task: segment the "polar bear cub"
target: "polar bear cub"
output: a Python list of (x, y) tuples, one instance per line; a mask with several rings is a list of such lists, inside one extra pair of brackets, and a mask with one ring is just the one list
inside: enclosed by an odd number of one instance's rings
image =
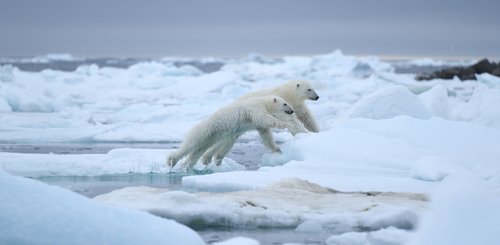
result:
[[(294, 111), (285, 100), (277, 96), (263, 96), (235, 102), (215, 112), (208, 118), (199, 123), (192, 128), (178, 150), (170, 154), (167, 159), (167, 164), (173, 167), (183, 157), (187, 156), (184, 166), (187, 170), (192, 168), (206, 151), (215, 144), (228, 139), (237, 138), (245, 132), (252, 130), (266, 130), (272, 128), (287, 128), (295, 133), (301, 132), (306, 130), (301, 130), (290, 122), (296, 121), (295, 124), (299, 121), (293, 116)], [(217, 152), (216, 158), (221, 160), (216, 163), (220, 164), (227, 152), (231, 149), (226, 150), (225, 148)], [(273, 145), (274, 141), (268, 142), (264, 139), (264, 145)], [(277, 119), (284, 118), (285, 120)]]

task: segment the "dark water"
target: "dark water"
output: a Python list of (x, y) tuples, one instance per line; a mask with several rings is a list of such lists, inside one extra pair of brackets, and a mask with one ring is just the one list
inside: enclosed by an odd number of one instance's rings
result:
[[(75, 60), (52, 60), (48, 62), (34, 62), (27, 58), (19, 58), (15, 57), (11, 58), (0, 59), (0, 65), (12, 65), (23, 71), (38, 72), (47, 69), (73, 72), (80, 66), (85, 65), (96, 65), (100, 67), (127, 68), (135, 64), (142, 62), (157, 61), (162, 62), (158, 60), (146, 58), (87, 58)], [(217, 61), (204, 62), (194, 60), (190, 61), (173, 61), (173, 65), (180, 67), (180, 66), (189, 65), (196, 67), (201, 71), (207, 73), (218, 71), (224, 64), (224, 63)]]
[(148, 186), (158, 188), (167, 188), (171, 190), (182, 190), (183, 188), (181, 184), (182, 177), (187, 175), (185, 174), (176, 173), (167, 175), (155, 173), (151, 173), (147, 174), (118, 174), (94, 176), (53, 176), (34, 178), (48, 184), (55, 185), (68, 189), (91, 198), (103, 194), (108, 193), (115, 190), (133, 186)]
[[(146, 174), (116, 174), (96, 176), (50, 176), (35, 178), (49, 184), (56, 185), (66, 188), (91, 198), (114, 190), (132, 186), (149, 186), (159, 188), (167, 188), (173, 190), (178, 190), (183, 189), (181, 183), (182, 177), (191, 174), (206, 174), (202, 172), (195, 173), (181, 173), (159, 174), (152, 173)], [(177, 148), (180, 142), (166, 142), (164, 143), (72, 143), (38, 144), (0, 144), (0, 152), (34, 153), (41, 154), (46, 154), (50, 153), (59, 154), (105, 154), (111, 150), (117, 148), (170, 149)], [(228, 155), (228, 157), (245, 166), (247, 170), (256, 170), (262, 154), (267, 151), (258, 141), (239, 140)]]
[[(37, 62), (32, 60), (32, 57), (0, 57), (0, 66), (5, 65), (11, 65), (23, 71), (28, 71), (37, 72), (48, 69), (63, 71), (75, 71), (79, 66), (86, 65), (96, 65), (100, 67), (128, 68), (136, 63), (153, 61), (164, 62), (160, 59), (142, 58), (109, 58), (105, 57), (101, 58), (85, 58), (74, 60), (50, 60), (46, 62)], [(408, 65), (404, 64), (404, 60), (391, 60), (386, 62), (392, 63), (396, 73), (408, 73), (415, 74), (430, 73), (451, 66), (424, 66)], [(218, 71), (225, 65), (225, 61), (221, 60), (213, 61), (206, 61), (192, 60), (184, 61), (181, 60), (177, 61), (168, 61), (178, 67), (186, 65), (194, 66), (204, 73), (210, 73)], [(272, 59), (272, 63), (277, 63), (282, 62), (282, 59)], [(266, 61), (258, 60), (254, 61), (259, 62), (266, 63)]]

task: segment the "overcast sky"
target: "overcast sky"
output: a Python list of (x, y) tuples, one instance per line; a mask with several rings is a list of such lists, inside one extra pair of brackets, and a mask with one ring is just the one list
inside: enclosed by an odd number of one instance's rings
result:
[(447, 56), (464, 57), (500, 57), (500, 0), (461, 1), (417, 0), (412, 1), (396, 0), (255, 0), (248, 1), (228, 0), (180, 0), (176, 1), (86, 0), (0, 0), (0, 55), (38, 55), (50, 53), (70, 53), (77, 56), (157, 57), (162, 56), (241, 56), (251, 53), (261, 53), (267, 55), (305, 55), (327, 53), (340, 48), (345, 54), (364, 55)]

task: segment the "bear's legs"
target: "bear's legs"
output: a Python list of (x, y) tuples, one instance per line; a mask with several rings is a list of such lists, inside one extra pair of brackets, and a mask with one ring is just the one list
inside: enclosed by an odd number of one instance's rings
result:
[(207, 134), (207, 136), (206, 137), (202, 137), (201, 140), (192, 146), (192, 150), (189, 153), (188, 157), (185, 162), (184, 165), (187, 169), (188, 170), (194, 167), (199, 159), (201, 158), (203, 154), (219, 140), (223, 137), (221, 133), (210, 133), (212, 134)]
[(167, 165), (171, 167), (174, 167), (180, 159), (187, 155), (188, 151), (188, 150), (182, 147), (177, 150), (173, 152), (168, 156), (167, 161)]
[(222, 147), (222, 142), (219, 142), (217, 143), (211, 147), (204, 153), (202, 157), (202, 161), (204, 165), (209, 165), (211, 163), (213, 155), (215, 154), (216, 150)]
[(260, 128), (258, 129), (257, 129), (261, 138), (263, 144), (270, 149), (273, 153), (278, 152), (280, 152), (278, 145), (276, 145), (270, 128)]
[[(214, 134), (202, 134), (197, 138), (193, 137), (194, 133), (191, 133), (184, 141), (179, 148), (179, 149), (172, 153), (171, 153), (167, 159), (167, 163), (170, 167), (174, 167), (180, 159), (181, 159), (187, 155), (194, 152), (198, 149), (204, 148), (208, 148), (207, 145), (211, 145), (210, 142), (213, 141)], [(197, 158), (196, 161), (198, 160)]]
[(188, 156), (185, 162), (184, 161), (184, 166), (186, 170), (192, 169), (196, 164), (203, 154), (207, 149), (206, 147), (204, 148), (199, 148), (191, 152)]
[(252, 118), (258, 128), (276, 128), (283, 129), (291, 126), (288, 123), (278, 119), (277, 118), (266, 113), (260, 113)]
[[(220, 160), (218, 165), (219, 165), (224, 157), (231, 149), (236, 141), (242, 134), (241, 133), (236, 135), (226, 137), (226, 138), (216, 143), (206, 151), (202, 158), (203, 164), (207, 165), (211, 163), (214, 156), (214, 155), (218, 155), (220, 159), (215, 158), (214, 161)], [(228, 148), (229, 148), (226, 153), (222, 153)], [(222, 157), (221, 159), (220, 157), (221, 155)]]
[(319, 127), (308, 108), (306, 106), (303, 106), (295, 108), (295, 110), (297, 114), (298, 119), (302, 122), (305, 128), (312, 132), (319, 132)]
[(221, 165), (223, 159), (229, 152), (232, 148), (236, 141), (242, 134), (237, 134), (239, 135), (234, 135), (223, 141), (223, 143), (217, 148), (214, 156), (214, 160), (217, 166)]
[(299, 133), (306, 133), (308, 132), (304, 127), (297, 117), (296, 113), (292, 114), (286, 114), (282, 112), (278, 112), (278, 113), (271, 114), (279, 120), (286, 123), (286, 127), (292, 135), (295, 135)]

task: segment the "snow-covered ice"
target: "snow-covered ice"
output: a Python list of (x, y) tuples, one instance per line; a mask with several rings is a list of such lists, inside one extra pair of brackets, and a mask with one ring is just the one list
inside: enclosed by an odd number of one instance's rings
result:
[(174, 221), (159, 218), (144, 212), (134, 210), (112, 207), (98, 203), (65, 189), (48, 185), (25, 178), (13, 176), (0, 169), (0, 220), (0, 244), (176, 244), (204, 244), (201, 238), (192, 230)]
[(393, 245), (406, 244), (410, 239), (411, 234), (407, 230), (398, 229), (394, 227), (388, 227), (377, 231), (365, 232), (348, 232), (337, 235), (333, 235), (326, 240), (326, 245), (364, 245), (368, 244), (375, 245)]
[[(498, 211), (492, 207), (499, 204), (500, 182), (500, 78), (486, 74), (477, 75), (477, 81), (439, 80), (417, 82), (412, 74), (398, 74), (390, 63), (371, 57), (352, 57), (337, 51), (324, 55), (271, 58), (253, 54), (240, 59), (189, 59), (169, 58), (140, 62), (125, 69), (84, 65), (72, 72), (49, 70), (38, 72), (26, 72), (10, 65), (0, 65), (0, 144), (19, 144), (126, 142), (179, 142), (194, 124), (219, 108), (250, 91), (271, 87), (291, 79), (310, 80), (320, 96), (320, 100), (306, 102), (320, 124), (321, 133), (292, 135), (280, 129), (274, 132), (276, 140), (280, 141), (283, 154), (264, 153), (258, 171), (245, 171), (243, 166), (226, 157), (221, 167), (210, 166), (206, 175), (185, 176), (181, 181), (184, 187), (206, 193), (190, 193), (145, 187), (132, 187), (106, 194), (97, 198), (102, 201), (144, 210), (187, 223), (197, 220), (246, 226), (294, 227), (299, 232), (330, 229), (329, 223), (336, 223), (350, 233), (332, 235), (326, 242), (332, 244), (354, 243), (395, 244), (415, 241), (428, 244), (452, 241), (454, 232), (466, 237), (468, 233), (486, 243), (495, 239), (493, 230), (474, 228), (473, 218), (481, 215), (482, 227), (497, 227)], [(133, 149), (115, 149), (106, 154), (73, 155), (0, 153), (0, 168), (14, 174), (31, 177), (50, 176), (89, 176), (126, 173), (166, 173), (165, 158), (171, 150)], [(382, 196), (359, 197), (354, 194), (319, 194), (303, 186), (288, 188), (275, 184), (291, 178), (300, 183), (307, 181), (320, 185), (323, 191), (330, 188), (346, 192), (381, 191), (389, 198), (392, 192), (423, 193), (431, 196), (431, 208), (427, 211), (421, 201), (404, 200), (396, 205), (385, 200), (374, 200), (381, 204), (367, 212), (354, 212), (371, 200)], [(279, 199), (286, 197), (308, 207), (314, 203), (306, 198), (315, 195), (335, 199), (322, 207), (327, 215), (302, 210), (292, 202)], [(452, 179), (457, 183), (467, 183), (472, 177), (482, 188), (448, 188), (448, 194), (433, 194)], [(473, 63), (469, 61), (452, 62), (426, 59), (405, 62), (409, 66), (442, 66)], [(189, 63), (217, 62), (223, 66), (207, 73)], [(37, 62), (80, 59), (69, 55), (50, 55), (30, 61)], [(420, 217), (425, 217), (415, 233), (400, 229), (415, 226)], [(14, 186), (22, 184), (18, 179), (2, 173)], [(244, 134), (243, 139), (258, 140), (258, 133)], [(355, 230), (359, 224), (369, 227), (370, 231)], [(290, 213), (280, 212), (283, 205)], [(334, 210), (347, 211), (341, 215)], [(440, 236), (445, 240), (432, 240)], [(360, 198), (356, 204), (351, 201)]]
[[(166, 156), (173, 150), (143, 149), (135, 149), (121, 148), (112, 150), (105, 154), (34, 154), (10, 153), (0, 152), (0, 167), (11, 173), (28, 177), (57, 176), (91, 176), (132, 173), (140, 174), (151, 173), (165, 173), (181, 171), (177, 168), (171, 169), (166, 164)], [(226, 157), (220, 166), (210, 165), (207, 167), (200, 163), (195, 166), (195, 170), (202, 171), (206, 173), (229, 171), (238, 171), (245, 170), (244, 166)]]
[(93, 199), (118, 206), (143, 210), (190, 225), (219, 226), (224, 226), (246, 228), (272, 227), (281, 228), (296, 228), (300, 231), (310, 231), (312, 225), (306, 222), (313, 222), (318, 226), (333, 232), (341, 232), (361, 230), (376, 230), (392, 226), (404, 229), (410, 229), (415, 227), (417, 223), (417, 218), (426, 206), (425, 196), (417, 194), (391, 193), (341, 193), (297, 178), (285, 179), (258, 190), (215, 193), (191, 193), (146, 187), (129, 187), (98, 196)]
[(498, 208), (500, 204), (500, 198), (499, 191), (491, 188), (492, 186), (473, 176), (465, 174), (462, 176), (455, 176), (450, 178), (437, 188), (432, 197), (432, 201), (429, 211), (423, 214), (422, 221), (418, 230), (412, 237), (410, 245), (424, 244), (464, 244), (499, 244), (498, 227), (500, 227), (500, 212)]
[(257, 241), (253, 239), (245, 237), (235, 237), (225, 241), (212, 243), (214, 245), (258, 245), (261, 244)]
[[(498, 110), (495, 106), (500, 88), (499, 78), (480, 74), (478, 82), (464, 82), (437, 80), (426, 82), (416, 82), (411, 75), (394, 73), (391, 65), (374, 57), (361, 58), (349, 56), (337, 51), (330, 54), (307, 57), (285, 57), (266, 62), (266, 57), (222, 60), (224, 65), (214, 72), (205, 73), (188, 64), (178, 66), (170, 59), (137, 63), (126, 69), (83, 65), (73, 72), (46, 70), (39, 72), (25, 72), (9, 65), (0, 66), (0, 116), (3, 122), (0, 126), (1, 142), (84, 142), (179, 141), (194, 124), (214, 111), (249, 91), (271, 87), (290, 79), (306, 79), (313, 83), (322, 98), (318, 101), (308, 103), (325, 130), (333, 127), (336, 121), (353, 113), (353, 105), (359, 102), (354, 108), (355, 116), (366, 116), (368, 112), (373, 111), (384, 117), (402, 114), (424, 118), (435, 115), (452, 120), (464, 120), (499, 128)], [(408, 91), (420, 93), (438, 86), (443, 87), (420, 101)], [(449, 105), (449, 112), (444, 111), (428, 98), (445, 102)], [(279, 133), (280, 140), (287, 140), (291, 137), (286, 133)], [(384, 97), (386, 93), (397, 96), (398, 100)], [(443, 97), (443, 88), (449, 96)], [(431, 106), (427, 110), (421, 104)]]
[[(498, 178), (500, 171), (498, 163), (500, 156), (500, 130), (466, 122), (450, 121), (439, 118), (425, 120), (401, 116), (389, 119), (379, 120), (357, 118), (348, 120), (318, 134), (301, 135), (287, 142), (281, 148), (284, 155), (275, 155), (281, 163), (287, 156), (289, 162), (280, 166), (260, 168), (258, 172), (239, 171), (200, 176), (188, 176), (183, 178), (183, 184), (188, 187), (205, 191), (214, 190), (255, 189), (287, 177), (299, 177), (318, 184), (343, 191), (376, 191), (431, 192), (438, 181), (453, 173), (468, 172), (487, 181), (492, 178)], [(273, 155), (266, 155), (267, 161), (272, 161)]]

